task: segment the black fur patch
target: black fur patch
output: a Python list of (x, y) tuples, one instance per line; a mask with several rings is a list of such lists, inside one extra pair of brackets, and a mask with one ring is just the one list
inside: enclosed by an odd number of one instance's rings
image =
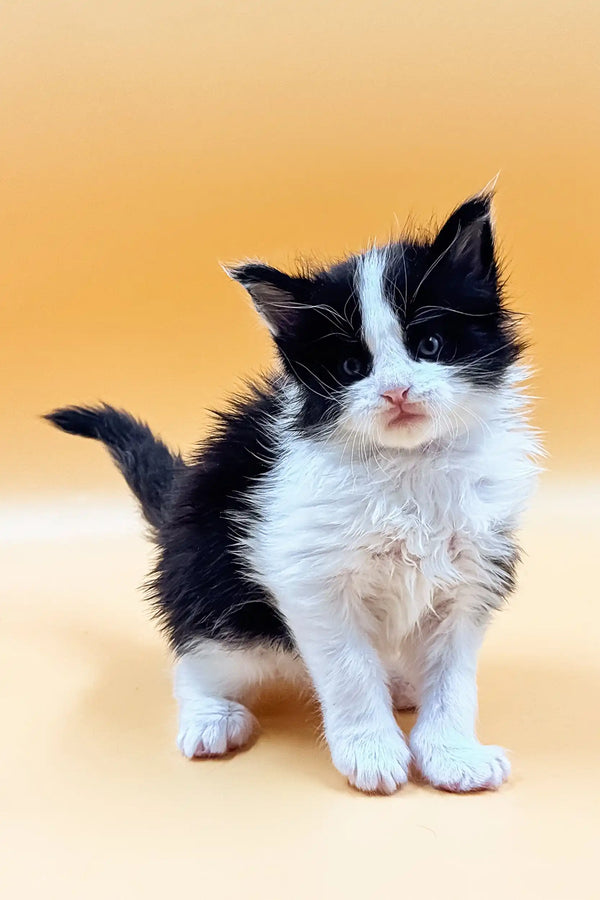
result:
[[(302, 408), (296, 424), (300, 430), (312, 430), (333, 421), (338, 413), (344, 389), (355, 380), (368, 374), (372, 364), (372, 358), (362, 336), (362, 317), (354, 285), (356, 261), (352, 259), (306, 279), (298, 299), (301, 305), (291, 329), (285, 329), (274, 338), (284, 366), (299, 384), (302, 392)], [(347, 366), (348, 361), (353, 363), (353, 369)]]
[(230, 644), (265, 643), (289, 649), (293, 646), (290, 633), (266, 592), (248, 575), (235, 551), (237, 537), (252, 523), (255, 513), (248, 501), (248, 492), (259, 479), (267, 475), (274, 462), (273, 430), (267, 421), (278, 413), (279, 397), (271, 386), (253, 388), (249, 397), (236, 401), (228, 413), (219, 414), (216, 430), (199, 451), (178, 484), (171, 514), (158, 533), (159, 557), (151, 587), (156, 615), (174, 650), (180, 653), (200, 638), (227, 639)]
[(171, 453), (164, 443), (152, 433), (148, 426), (124, 411), (103, 404), (96, 407), (73, 406), (55, 410), (44, 417), (57, 427), (68, 433), (98, 440), (105, 444), (132, 491), (140, 503), (145, 517), (155, 529), (164, 522), (173, 492), (173, 488), (177, 475), (183, 471), (183, 462), (179, 454)]
[(525, 346), (517, 334), (518, 319), (503, 303), (501, 288), (493, 269), (485, 279), (465, 270), (450, 258), (440, 258), (434, 245), (397, 245), (392, 250), (386, 280), (393, 285), (393, 299), (406, 336), (407, 349), (413, 358), (419, 358), (418, 349), (422, 340), (433, 335), (440, 339), (441, 348), (433, 361), (460, 367), (462, 376), (477, 385), (494, 387), (500, 382), (507, 368), (519, 358)]
[(423, 340), (433, 335), (439, 339), (441, 346), (433, 361), (461, 367), (461, 376), (480, 386), (497, 386), (509, 365), (516, 361), (524, 350), (524, 344), (517, 334), (518, 319), (506, 306), (503, 299), (490, 216), (491, 197), (484, 195), (466, 202), (451, 215), (435, 238), (420, 242), (404, 242), (391, 246), (386, 281), (393, 286), (393, 300), (406, 335), (407, 349), (414, 359), (419, 357), (419, 346)]
[(511, 535), (506, 534), (507, 546), (507, 553), (503, 556), (490, 559), (490, 566), (497, 576), (498, 582), (498, 593), (504, 599), (510, 596), (515, 591), (517, 584), (517, 568), (521, 560), (522, 555), (519, 546)]

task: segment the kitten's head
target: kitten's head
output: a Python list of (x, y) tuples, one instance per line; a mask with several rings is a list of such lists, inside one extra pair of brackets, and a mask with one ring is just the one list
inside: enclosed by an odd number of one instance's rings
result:
[(511, 313), (503, 306), (491, 219), (491, 195), (485, 192), (460, 205), (431, 240), (408, 240), (373, 249), (327, 269), (306, 275), (290, 276), (261, 263), (246, 263), (228, 272), (248, 290), (258, 311), (269, 326), (284, 367), (297, 384), (301, 400), (298, 426), (330, 434), (333, 427), (379, 447), (414, 448), (438, 439), (454, 437), (482, 420), (522, 349)]

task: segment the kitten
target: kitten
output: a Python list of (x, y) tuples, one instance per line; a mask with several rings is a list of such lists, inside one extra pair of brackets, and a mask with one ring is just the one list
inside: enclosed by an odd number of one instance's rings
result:
[[(409, 239), (372, 249), (326, 269), (291, 275), (254, 261), (232, 268), (228, 274), (246, 288), (273, 337), (282, 365), (218, 416), (216, 428), (189, 463), (174, 454), (139, 421), (110, 407), (67, 407), (46, 417), (64, 431), (104, 441), (153, 527), (160, 554), (152, 585), (156, 614), (175, 652), (175, 695), (179, 704), (178, 746), (187, 757), (219, 756), (247, 744), (258, 725), (243, 701), (252, 689), (272, 679), (310, 680), (320, 701), (326, 736), (335, 766), (357, 789), (390, 794), (406, 781), (411, 759), (429, 783), (454, 792), (496, 788), (509, 776), (509, 763), (501, 747), (480, 745), (475, 736), (477, 654), (490, 617), (514, 588), (518, 551), (513, 534), (535, 480), (536, 437), (528, 425), (520, 385), (527, 371), (518, 363), (523, 351), (514, 316), (504, 304), (494, 245), (489, 191), (460, 205), (432, 239)], [(408, 744), (394, 717), (394, 710), (416, 706), (420, 710)]]

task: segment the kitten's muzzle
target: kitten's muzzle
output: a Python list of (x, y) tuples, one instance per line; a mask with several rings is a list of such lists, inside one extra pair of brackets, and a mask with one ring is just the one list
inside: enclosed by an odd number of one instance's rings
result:
[(386, 422), (386, 427), (392, 427), (405, 424), (414, 424), (425, 419), (426, 414), (421, 403), (408, 400), (408, 396), (411, 388), (410, 386), (392, 389), (381, 394), (381, 396), (387, 403), (389, 407), (385, 410)]

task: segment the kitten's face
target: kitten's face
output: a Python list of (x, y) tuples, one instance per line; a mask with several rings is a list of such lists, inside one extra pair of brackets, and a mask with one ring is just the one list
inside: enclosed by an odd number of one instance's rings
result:
[(246, 287), (271, 330), (286, 370), (296, 380), (301, 399), (298, 427), (331, 434), (332, 428), (343, 434), (359, 453), (364, 444), (406, 449), (418, 447), (435, 440), (455, 437), (486, 417), (507, 370), (521, 352), (509, 314), (502, 306), (496, 272), (488, 195), (468, 201), (453, 214), (433, 241), (428, 243), (402, 242), (373, 250), (309, 277), (291, 277), (266, 266), (251, 263), (237, 268), (230, 273)]

